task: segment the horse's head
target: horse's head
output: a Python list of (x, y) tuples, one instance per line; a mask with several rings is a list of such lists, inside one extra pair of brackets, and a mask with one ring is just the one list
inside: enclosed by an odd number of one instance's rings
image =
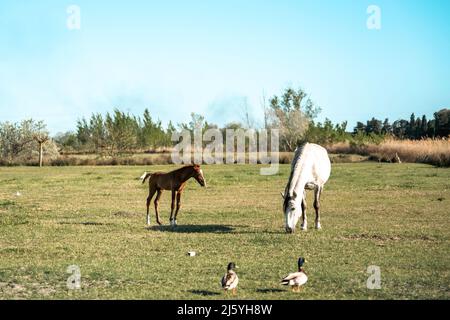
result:
[(203, 174), (203, 170), (199, 167), (201, 166), (196, 164), (193, 167), (194, 171), (194, 175), (193, 176), (198, 183), (203, 187), (206, 187), (206, 181)]
[(297, 197), (297, 195), (294, 191), (292, 195), (286, 194), (282, 194), (283, 200), (283, 209), (285, 217), (285, 226), (286, 232), (290, 233), (294, 233), (294, 232), (302, 211), (301, 207), (301, 203), (302, 199)]

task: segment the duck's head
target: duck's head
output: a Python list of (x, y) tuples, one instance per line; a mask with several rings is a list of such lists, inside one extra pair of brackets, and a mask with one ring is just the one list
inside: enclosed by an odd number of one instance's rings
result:
[(305, 258), (301, 257), (298, 259), (298, 268), (301, 269), (303, 265), (306, 261)]
[(230, 271), (238, 268), (234, 262), (230, 262), (228, 265), (227, 270)]

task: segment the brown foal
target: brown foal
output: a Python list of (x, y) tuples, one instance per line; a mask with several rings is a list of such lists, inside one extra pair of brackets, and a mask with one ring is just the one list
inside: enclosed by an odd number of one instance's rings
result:
[[(172, 190), (172, 196), (170, 222), (171, 226), (176, 226), (177, 217), (181, 204), (181, 196), (188, 180), (193, 177), (202, 187), (206, 187), (206, 182), (202, 170), (199, 165), (189, 165), (184, 167), (183, 167), (167, 173), (162, 172), (146, 173), (142, 176), (144, 184), (147, 178), (149, 178), (149, 193), (146, 204), (147, 206), (147, 224), (150, 225), (149, 207), (153, 196), (157, 193), (154, 203), (157, 223), (161, 225), (162, 223), (159, 218), (158, 205), (163, 190)], [(174, 215), (175, 203), (176, 198), (176, 210)]]

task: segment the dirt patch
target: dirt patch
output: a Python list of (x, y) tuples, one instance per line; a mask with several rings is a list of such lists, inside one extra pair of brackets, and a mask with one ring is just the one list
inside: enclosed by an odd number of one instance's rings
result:
[(384, 246), (388, 244), (388, 243), (395, 242), (402, 240), (402, 238), (398, 236), (376, 235), (378, 234), (355, 234), (351, 235), (340, 237), (340, 240), (366, 240), (373, 241), (378, 246)]
[(134, 217), (139, 215), (138, 213), (125, 211), (120, 211), (113, 213), (114, 216), (121, 217)]
[(42, 296), (48, 296), (53, 294), (57, 292), (56, 291), (54, 288), (48, 287), (43, 287), (38, 290), (38, 294)]
[(359, 162), (368, 161), (369, 157), (367, 156), (360, 155), (354, 154), (331, 154), (329, 155), (331, 163), (355, 163)]
[(404, 240), (417, 241), (428, 241), (432, 242), (437, 240), (436, 239), (427, 235), (407, 236), (390, 235), (386, 235), (372, 234), (363, 233), (361, 234), (355, 234), (344, 236), (337, 238), (339, 240), (365, 240), (374, 241), (378, 246), (383, 246), (390, 242), (396, 242)]
[(24, 286), (11, 282), (0, 282), (0, 293), (7, 295), (14, 295), (22, 293), (27, 290), (26, 289)]
[(340, 237), (341, 240), (366, 240), (385, 241), (398, 241), (402, 239), (398, 236), (391, 236), (372, 234), (374, 235), (368, 234), (355, 234), (351, 235)]

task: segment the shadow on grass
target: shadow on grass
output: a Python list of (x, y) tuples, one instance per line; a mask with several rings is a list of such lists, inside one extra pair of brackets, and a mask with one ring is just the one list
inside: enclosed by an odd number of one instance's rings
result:
[(270, 230), (265, 229), (261, 230), (255, 230), (241, 231), (235, 233), (237, 234), (288, 234), (285, 230), (279, 229), (281, 230)]
[(159, 226), (152, 226), (147, 228), (148, 230), (165, 232), (186, 233), (229, 233), (233, 231), (233, 227), (224, 225), (179, 225), (175, 227), (169, 225), (165, 225)]
[(285, 290), (284, 290), (276, 288), (258, 288), (260, 289), (256, 289), (256, 292), (265, 294), (272, 293), (278, 293), (287, 291)]
[(188, 292), (198, 295), (205, 296), (215, 296), (220, 295), (220, 293), (204, 290), (189, 290)]
[(61, 221), (63, 222), (58, 222), (59, 224), (66, 225), (79, 225), (92, 226), (96, 226), (111, 225), (111, 223), (91, 222), (93, 221), (79, 222), (67, 222)]

